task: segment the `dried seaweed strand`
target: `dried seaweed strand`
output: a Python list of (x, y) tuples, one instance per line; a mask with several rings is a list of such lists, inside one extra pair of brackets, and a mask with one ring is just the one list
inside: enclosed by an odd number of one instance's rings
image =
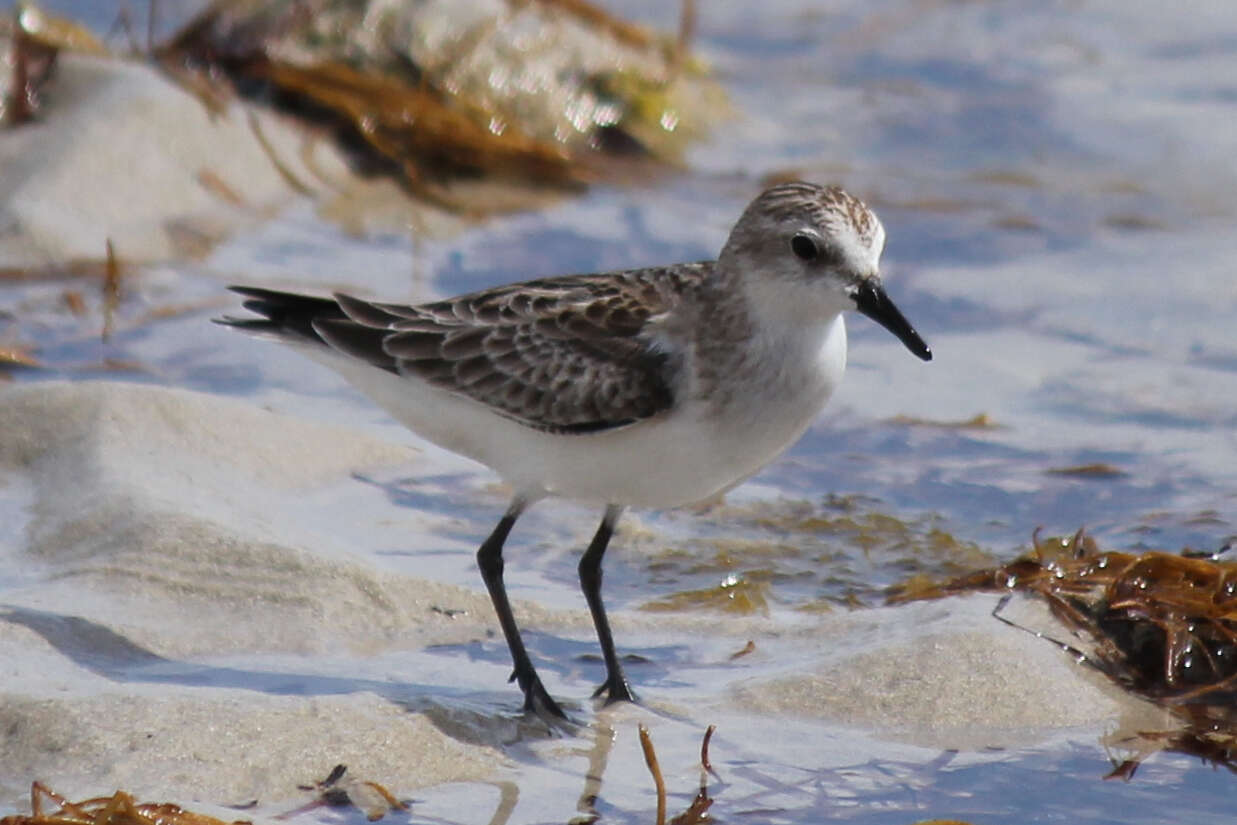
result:
[(648, 729), (642, 723), (638, 727), (639, 738), (646, 764), (652, 775), (655, 784), (657, 799), (657, 806), (656, 825), (665, 825), (666, 803), (666, 792), (664, 780)]

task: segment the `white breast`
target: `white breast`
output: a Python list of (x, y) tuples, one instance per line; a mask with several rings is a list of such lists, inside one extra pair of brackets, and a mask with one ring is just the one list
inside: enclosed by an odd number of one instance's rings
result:
[(773, 342), (769, 356), (777, 361), (731, 388), (731, 402), (719, 408), (706, 398), (682, 403), (663, 415), (620, 429), (582, 435), (563, 435), (541, 432), (495, 414), (479, 402), (322, 350), (307, 352), (339, 372), (411, 430), (442, 447), (486, 464), (531, 498), (544, 493), (585, 501), (662, 508), (692, 503), (712, 497), (752, 475), (791, 446), (813, 422), (841, 378), (845, 368), (846, 338), (844, 323), (840, 315), (814, 333), (800, 336), (789, 349), (786, 341)]

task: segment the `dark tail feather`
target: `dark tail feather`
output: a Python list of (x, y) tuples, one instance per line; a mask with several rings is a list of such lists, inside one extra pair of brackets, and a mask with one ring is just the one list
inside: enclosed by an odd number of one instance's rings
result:
[[(259, 318), (218, 317), (215, 322), (264, 337), (270, 337), (289, 342), (312, 343), (333, 349), (393, 373), (398, 373), (397, 361), (385, 351), (384, 342), (389, 332), (385, 329), (360, 323), (349, 316), (337, 300), (245, 286), (229, 286), (230, 290), (246, 297), (244, 308), (263, 317)], [(388, 314), (358, 300), (340, 296), (340, 300), (348, 300), (354, 310), (384, 321)]]
[(243, 304), (244, 308), (261, 316), (260, 319), (226, 317), (213, 319), (218, 323), (250, 332), (271, 334), (277, 337), (327, 345), (327, 343), (314, 328), (314, 321), (343, 319), (347, 317), (336, 301), (331, 299), (245, 286), (228, 286), (230, 290), (248, 298)]
[(347, 355), (367, 362), (374, 366), (398, 374), (397, 361), (385, 351), (384, 342), (389, 333), (385, 330), (363, 325), (350, 320), (319, 319), (314, 321), (314, 329), (318, 336), (333, 348)]

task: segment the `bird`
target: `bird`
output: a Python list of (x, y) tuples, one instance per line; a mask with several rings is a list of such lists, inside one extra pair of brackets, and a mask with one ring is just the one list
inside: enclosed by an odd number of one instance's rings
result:
[(793, 181), (768, 188), (752, 200), (733, 227), (716, 260), (535, 279), (416, 305), (376, 302), (341, 293), (320, 297), (249, 286), (231, 286), (252, 316), (213, 319), (237, 330), (286, 343), (335, 370), (405, 426), (432, 443), (487, 465), (513, 490), (508, 507), (475, 556), (508, 647), (526, 711), (551, 719), (568, 717), (544, 686), (523, 643), (504, 584), (503, 543), (527, 507), (547, 497), (564, 497), (600, 507), (602, 519), (577, 568), (603, 656), (606, 678), (592, 695), (609, 703), (637, 700), (617, 653), (601, 593), (603, 557), (624, 509), (677, 507), (714, 499), (752, 475), (793, 445), (817, 417), (844, 375), (847, 351), (844, 311), (858, 311), (893, 333), (916, 357), (929, 362), (931, 350), (883, 288), (879, 266), (886, 233), (879, 219), (861, 200), (840, 187)]

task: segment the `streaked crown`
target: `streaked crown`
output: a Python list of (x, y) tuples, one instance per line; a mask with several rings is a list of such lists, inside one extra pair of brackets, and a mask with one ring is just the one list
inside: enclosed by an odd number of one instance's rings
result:
[[(876, 215), (860, 200), (838, 186), (822, 186), (805, 182), (792, 182), (771, 187), (752, 201), (734, 228), (722, 252), (722, 258), (733, 257), (738, 265), (750, 267), (754, 262), (771, 263), (814, 251), (819, 257), (819, 261), (837, 274), (848, 275), (858, 278), (876, 275), (885, 239), (885, 231)], [(802, 242), (795, 242), (795, 235), (804, 235)]]

